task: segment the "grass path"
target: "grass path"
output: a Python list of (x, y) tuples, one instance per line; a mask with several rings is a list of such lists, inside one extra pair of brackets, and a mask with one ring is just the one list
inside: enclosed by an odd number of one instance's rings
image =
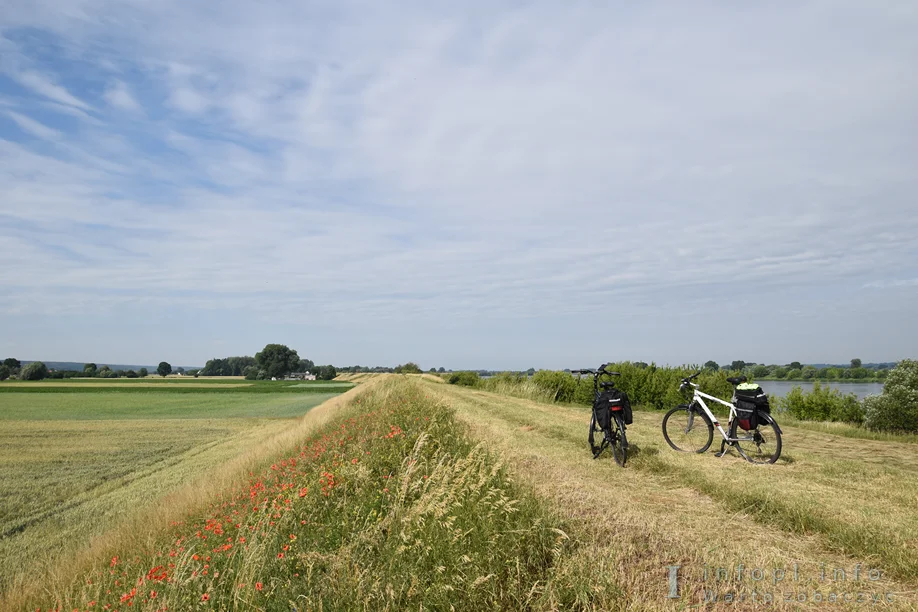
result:
[[(754, 466), (733, 455), (718, 460), (713, 454), (687, 455), (671, 451), (660, 434), (661, 413), (637, 412), (629, 433), (633, 456), (624, 470), (607, 458), (593, 461), (585, 443), (589, 414), (585, 407), (547, 404), (446, 385), (429, 384), (429, 391), (451, 404), (478, 437), (503, 454), (511, 469), (569, 519), (574, 537), (591, 543), (580, 554), (590, 554), (597, 572), (612, 573), (625, 596), (622, 608), (652, 610), (684, 609), (703, 600), (706, 591), (746, 595), (746, 601), (709, 604), (704, 609), (763, 609), (760, 598), (753, 604), (751, 591), (771, 593), (775, 602), (766, 609), (799, 609), (804, 603), (783, 601), (787, 597), (806, 597), (806, 605), (818, 609), (862, 609), (868, 605), (858, 592), (891, 599), (894, 603), (872, 607), (918, 610), (918, 454), (912, 444), (845, 438), (798, 428), (786, 428), (784, 459), (774, 466)], [(716, 568), (726, 568), (732, 576), (740, 563), (746, 568), (742, 584), (714, 580)], [(679, 565), (680, 600), (669, 599), (668, 566)], [(845, 581), (832, 581), (835, 568), (845, 570)], [(762, 583), (748, 575), (754, 568), (764, 573)], [(878, 581), (866, 576), (873, 567), (881, 571)], [(859, 580), (854, 580), (855, 564), (861, 563)], [(816, 592), (824, 600), (813, 604)]]

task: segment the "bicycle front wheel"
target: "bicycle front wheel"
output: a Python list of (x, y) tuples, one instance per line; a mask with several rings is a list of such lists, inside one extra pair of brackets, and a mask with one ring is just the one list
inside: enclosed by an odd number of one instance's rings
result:
[(738, 419), (734, 419), (730, 427), (728, 437), (736, 440), (735, 444), (743, 456), (750, 462), (760, 464), (771, 464), (776, 462), (780, 456), (782, 448), (782, 441), (780, 429), (770, 415), (759, 414), (758, 418), (759, 422), (755, 429), (746, 431), (739, 427)]
[(671, 448), (677, 451), (684, 452), (704, 453), (710, 446), (713, 440), (713, 425), (705, 413), (695, 407), (687, 405), (679, 405), (668, 412), (664, 417), (662, 425), (664, 438)]
[(627, 460), (627, 441), (625, 431), (625, 427), (622, 418), (619, 414), (614, 414), (614, 429), (610, 432), (613, 458), (619, 466), (624, 467)]

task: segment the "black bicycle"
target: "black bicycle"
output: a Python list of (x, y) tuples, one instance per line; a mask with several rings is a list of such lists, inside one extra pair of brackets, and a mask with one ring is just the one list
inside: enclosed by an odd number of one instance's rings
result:
[(600, 380), (604, 377), (620, 376), (618, 372), (609, 371), (605, 369), (608, 364), (603, 364), (597, 369), (588, 369), (572, 370), (572, 374), (578, 375), (578, 381), (583, 374), (593, 376), (594, 398), (588, 440), (594, 459), (598, 458), (606, 448), (610, 446), (615, 462), (624, 468), (627, 458), (628, 444), (626, 434), (625, 412), (627, 397), (616, 389), (612, 380)]

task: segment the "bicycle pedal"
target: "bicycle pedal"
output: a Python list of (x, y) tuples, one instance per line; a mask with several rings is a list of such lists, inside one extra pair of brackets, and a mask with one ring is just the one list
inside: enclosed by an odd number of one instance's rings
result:
[(724, 450), (716, 453), (715, 452), (715, 457), (719, 457), (718, 458), (722, 457), (728, 453), (726, 452), (728, 451)]

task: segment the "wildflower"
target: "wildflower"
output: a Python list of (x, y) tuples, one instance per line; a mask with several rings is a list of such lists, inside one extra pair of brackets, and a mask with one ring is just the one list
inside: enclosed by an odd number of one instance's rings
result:
[(155, 599), (157, 595), (157, 593), (155, 590), (151, 590), (149, 594), (149, 599)]
[(201, 598), (202, 601), (207, 601), (211, 598), (210, 597), (208, 593), (204, 593)]
[(111, 567), (115, 567), (118, 561), (118, 557), (116, 556), (112, 557), (110, 568)]
[(279, 552), (281, 553), (278, 553), (277, 558), (280, 559), (284, 557), (284, 553), (283, 552)]
[(300, 489), (299, 493), (299, 497), (301, 497), (301, 498), (307, 495), (308, 491), (308, 487), (304, 487)]
[(261, 582), (257, 582), (255, 586), (256, 590), (258, 591), (262, 591), (263, 587), (262, 583)]

